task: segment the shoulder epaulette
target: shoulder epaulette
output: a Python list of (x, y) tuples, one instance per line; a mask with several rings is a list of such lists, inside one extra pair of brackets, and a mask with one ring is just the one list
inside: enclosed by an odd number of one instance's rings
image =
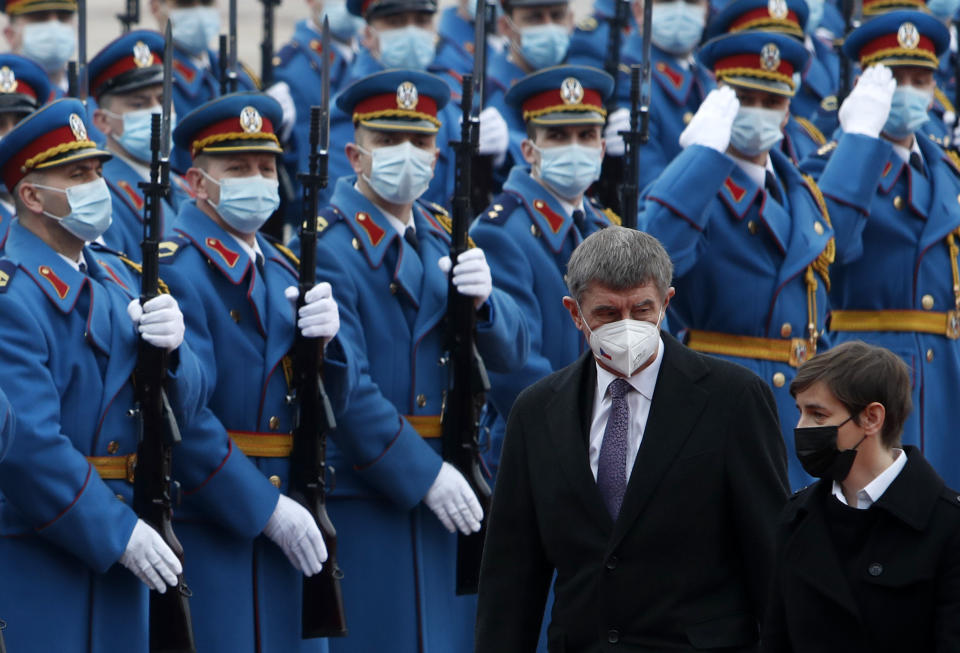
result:
[(9, 286), (9, 284), (16, 272), (18, 266), (14, 262), (7, 259), (0, 260), (0, 295), (6, 292)]
[(810, 120), (798, 116), (794, 116), (795, 119), (811, 138), (818, 146), (823, 146), (828, 142), (825, 136)]
[(159, 263), (172, 263), (175, 256), (184, 246), (188, 245), (191, 241), (187, 238), (178, 235), (174, 235), (159, 243)]
[(246, 64), (240, 61), (240, 64), (243, 70), (248, 76), (254, 84), (255, 90), (262, 90), (262, 82), (258, 75)]
[(831, 140), (819, 148), (816, 153), (819, 156), (824, 156), (836, 149), (838, 144), (836, 140)]
[[(828, 241), (824, 249), (811, 266), (821, 277), (824, 281), (827, 290), (829, 293), (831, 283), (829, 273), (829, 267), (835, 261), (836, 251), (835, 239), (831, 237)], [(801, 174), (818, 207), (824, 220), (828, 226), (832, 226), (826, 202), (822, 192), (812, 177), (806, 174)]]
[(282, 241), (271, 235), (263, 233), (259, 234), (262, 236), (287, 259), (292, 263), (295, 268), (299, 268), (300, 260), (298, 256), (290, 249), (280, 242)]
[(956, 108), (948, 97), (939, 86), (935, 86), (934, 91), (934, 98), (940, 103), (944, 110), (956, 114)]
[(593, 208), (604, 215), (610, 222), (612, 224), (616, 226), (622, 226), (622, 218), (614, 211), (610, 208), (604, 207), (601, 202), (594, 197), (589, 197), (588, 200)]
[(322, 237), (327, 231), (329, 227), (335, 223), (344, 219), (343, 214), (337, 209), (331, 206), (320, 210), (317, 217), (317, 226), (316, 226), (318, 237)]
[[(136, 262), (124, 255), (116, 252), (115, 256), (129, 268), (137, 273), (138, 277), (142, 275), (142, 265)], [(158, 278), (158, 289), (161, 294), (170, 294), (169, 288), (163, 280)]]
[(515, 194), (504, 192), (494, 197), (490, 205), (481, 213), (481, 217), (484, 221), (491, 222), (495, 224), (503, 224), (507, 219), (519, 205), (521, 201)]
[(91, 250), (98, 252), (106, 253), (114, 256), (121, 257), (125, 256), (125, 254), (117, 250), (112, 249), (104, 244), (95, 241), (88, 243)]
[(440, 215), (449, 216), (449, 211), (443, 206), (437, 203), (430, 201), (425, 201), (425, 204), (433, 211), (435, 215)]

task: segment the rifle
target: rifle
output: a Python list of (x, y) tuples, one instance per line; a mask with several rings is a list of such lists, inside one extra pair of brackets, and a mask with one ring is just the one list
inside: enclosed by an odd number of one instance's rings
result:
[(229, 5), (229, 56), (227, 76), (228, 80), (228, 88), (230, 93), (237, 92), (239, 80), (237, 44), (237, 0), (230, 0)]
[[(311, 512), (321, 532), (328, 551), (328, 558), (320, 573), (303, 579), (302, 634), (303, 638), (347, 636), (347, 630), (341, 584), (343, 573), (336, 560), (337, 546), (336, 531), (326, 511), (326, 434), (336, 426), (333, 411), (321, 377), (323, 346), (321, 338), (307, 338), (298, 330), (295, 337), (294, 392), (290, 400), (298, 405), (293, 433), (290, 496), (302, 504)], [(326, 187), (328, 182), (329, 112), (330, 89), (329, 80), (329, 56), (323, 58), (321, 106), (311, 107), (309, 172), (298, 175), (303, 187), (304, 203), (303, 217), (300, 227), (300, 254), (298, 311), (305, 303), (305, 295), (316, 283), (317, 210), (320, 190)], [(327, 53), (329, 45), (329, 24), (325, 17), (322, 32), (323, 51)]]
[[(138, 411), (141, 429), (135, 473), (133, 507), (138, 516), (155, 529), (182, 562), (183, 550), (172, 529), (172, 447), (180, 441), (180, 433), (164, 387), (167, 378), (168, 356), (167, 351), (140, 340), (135, 374)], [(144, 232), (142, 251), (141, 305), (159, 295), (159, 243), (162, 236), (162, 200), (169, 188), (170, 122), (172, 102), (172, 44), (171, 27), (168, 21), (165, 37), (162, 114), (152, 114), (150, 181), (138, 183), (145, 195)], [(151, 590), (149, 614), (150, 652), (155, 653), (196, 653), (189, 604), (190, 591), (181, 573), (177, 586), (162, 594)]]
[(648, 0), (644, 5), (642, 40), (642, 62), (631, 66), (631, 83), (630, 90), (631, 106), (629, 131), (621, 132), (625, 142), (626, 152), (625, 179), (620, 190), (620, 206), (623, 226), (636, 229), (639, 207), (639, 192), (638, 179), (640, 162), (639, 157), (641, 147), (649, 141), (649, 119), (652, 96), (652, 41), (651, 37), (652, 23), (652, 3)]
[(218, 78), (220, 89), (220, 94), (224, 95), (229, 92), (228, 51), (228, 36), (224, 34), (220, 34), (218, 48)]
[(67, 95), (78, 99), (86, 106), (88, 94), (87, 73), (87, 31), (86, 0), (78, 0), (77, 10), (78, 18), (78, 56), (76, 61), (67, 62)]
[(274, 40), (275, 8), (280, 5), (281, 0), (261, 0), (263, 7), (263, 39), (260, 46), (261, 54), (261, 72), (262, 88), (269, 88), (273, 82), (273, 72)]
[[(604, 63), (604, 70), (614, 79), (614, 89), (606, 105), (607, 115), (616, 110), (619, 98), (619, 74), (623, 34), (629, 23), (631, 8), (631, 0), (615, 0), (615, 9), (613, 17), (609, 18), (609, 30), (607, 51)], [(619, 189), (624, 182), (623, 176), (626, 172), (622, 157), (606, 156), (603, 161), (599, 180), (594, 184), (594, 191), (601, 203), (618, 213), (622, 213)]]
[[(450, 363), (450, 378), (443, 399), (442, 418), (442, 452), (444, 460), (453, 465), (464, 477), (477, 497), (486, 516), (489, 512), (491, 491), (482, 473), (478, 437), (480, 413), (490, 386), (483, 362), (477, 350), (475, 341), (476, 311), (473, 298), (460, 294), (453, 284), (451, 273), (448, 287), (446, 360)], [(453, 264), (468, 247), (468, 228), (473, 216), (470, 208), (472, 172), (472, 160), (477, 149), (479, 120), (472, 110), (473, 78), (469, 73), (462, 78), (462, 120), (460, 141), (452, 144), (456, 157), (456, 181), (452, 204), (452, 227), (450, 257)], [(483, 519), (480, 532), (467, 535), (457, 533), (456, 595), (476, 593), (487, 520)]]
[[(492, 0), (477, 0), (477, 7), (475, 22), (473, 84), (477, 115), (483, 110), (485, 103), (485, 71), (487, 63), (487, 46), (491, 31), (496, 22), (496, 6)], [(471, 215), (475, 215), (489, 204), (494, 189), (494, 161), (492, 155), (476, 156), (473, 166), (473, 175), (471, 189)]]
[[(955, 116), (953, 124), (949, 127), (956, 128), (960, 122), (960, 53), (952, 53), (953, 58), (954, 92), (954, 114)], [(960, 20), (954, 20), (953, 25), (958, 34), (960, 34)], [(958, 145), (951, 137), (948, 142), (950, 141), (955, 151)]]
[(125, 11), (116, 15), (117, 19), (121, 22), (123, 35), (130, 32), (132, 27), (140, 22), (140, 9), (138, 0), (126, 0), (125, 5)]

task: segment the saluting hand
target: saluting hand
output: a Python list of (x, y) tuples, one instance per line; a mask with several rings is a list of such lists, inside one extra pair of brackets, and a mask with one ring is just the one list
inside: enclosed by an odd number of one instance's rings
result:
[(862, 74), (854, 87), (839, 109), (838, 116), (841, 127), (845, 133), (858, 134), (878, 138), (889, 116), (892, 101), (897, 84), (889, 67), (878, 64), (868, 68)]
[[(457, 264), (453, 269), (453, 284), (461, 294), (475, 298), (475, 307), (479, 308), (489, 297), (492, 291), (492, 275), (483, 250), (475, 247), (467, 250), (458, 256)], [(451, 261), (450, 256), (444, 256), (438, 260), (438, 267), (446, 274), (450, 273)]]
[(740, 103), (733, 89), (727, 85), (711, 91), (704, 100), (690, 122), (679, 137), (679, 144), (684, 148), (693, 145), (700, 145), (708, 147), (722, 153), (726, 152), (731, 136), (732, 126), (740, 107)]
[(170, 294), (164, 294), (151, 299), (141, 306), (139, 298), (132, 300), (127, 307), (128, 314), (144, 340), (153, 345), (169, 352), (178, 348), (183, 341), (185, 330), (183, 315), (176, 300)]

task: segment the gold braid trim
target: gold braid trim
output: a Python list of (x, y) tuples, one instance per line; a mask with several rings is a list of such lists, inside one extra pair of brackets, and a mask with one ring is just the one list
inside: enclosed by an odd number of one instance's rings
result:
[(743, 31), (763, 31), (783, 33), (800, 36), (803, 33), (796, 23), (788, 19), (780, 19), (771, 17), (760, 18), (749, 21), (737, 26), (737, 28), (729, 31), (735, 33)]
[[(452, 234), (452, 219), (447, 212), (439, 213), (439, 212), (432, 215), (441, 226), (448, 234)], [(468, 235), (468, 248), (475, 248), (476, 246), (475, 242)]]
[(797, 116), (793, 117), (804, 129), (810, 136), (818, 146), (822, 146), (826, 144), (827, 140), (825, 136), (812, 122), (805, 118)]
[(939, 86), (935, 86), (934, 91), (934, 96), (941, 104), (946, 111), (952, 112), (956, 115), (956, 109), (953, 104), (948, 97), (944, 92)]
[(81, 140), (66, 143), (62, 143), (36, 155), (24, 162), (21, 170), (25, 172), (34, 168), (38, 165), (54, 157), (64, 153), (80, 149), (95, 148), (97, 147), (95, 143), (89, 140)]
[[(299, 268), (300, 262), (299, 257), (290, 249), (284, 245), (277, 243), (271, 243), (275, 248), (289, 260), (293, 263), (294, 267)], [(318, 228), (318, 233), (320, 230)]]
[(391, 117), (408, 118), (417, 118), (428, 121), (440, 128), (441, 123), (436, 117), (426, 113), (400, 109), (399, 108), (362, 113), (354, 113), (352, 117), (354, 124), (363, 121), (379, 118)]
[(926, 9), (925, 2), (906, 0), (886, 0), (872, 3), (862, 11), (865, 16), (872, 16), (884, 13), (890, 9), (902, 8), (907, 9), (913, 7)]
[(951, 149), (945, 150), (949, 163), (951, 163), (956, 173), (960, 174), (960, 154), (952, 148)]
[[(135, 271), (137, 274), (142, 276), (142, 265), (134, 261), (122, 254), (117, 253), (116, 256), (131, 269)], [(161, 294), (170, 294), (169, 288), (163, 280), (158, 278), (158, 289)]]
[(921, 65), (916, 62), (916, 59), (924, 59), (933, 63), (935, 67), (939, 65), (939, 59), (935, 54), (919, 49), (910, 50), (903, 48), (888, 48), (870, 54), (869, 56), (861, 58), (861, 68), (865, 68), (874, 63), (879, 62), (889, 57), (908, 57), (903, 63), (909, 63), (913, 60), (913, 65)]
[(958, 268), (958, 256), (960, 256), (960, 246), (957, 245), (956, 238), (960, 233), (960, 228), (948, 234), (946, 238), (951, 266), (953, 289), (955, 300), (955, 310), (960, 311), (960, 268)]
[(271, 141), (279, 147), (279, 140), (274, 134), (261, 132), (252, 133), (236, 132), (216, 134), (197, 141), (193, 142), (191, 148), (193, 152), (194, 156), (207, 146), (215, 143), (233, 140), (264, 140)]
[(781, 82), (787, 84), (791, 90), (795, 90), (795, 86), (792, 78), (781, 73), (745, 67), (730, 67), (732, 68), (716, 69), (715, 74), (717, 79), (734, 76), (744, 76)]
[(595, 112), (606, 118), (607, 113), (604, 108), (593, 106), (580, 104), (574, 105), (554, 105), (532, 111), (523, 111), (523, 118), (524, 121), (551, 113), (560, 112), (566, 113), (571, 112)]
[[(836, 253), (835, 238), (830, 238), (825, 248), (810, 267), (821, 275), (824, 281), (828, 292), (831, 284), (829, 274), (829, 267), (835, 260)], [(828, 226), (832, 226), (824, 196), (813, 178), (805, 174), (801, 174), (815, 200), (824, 220)]]
[(615, 212), (609, 208), (604, 208), (602, 211), (603, 215), (605, 215), (612, 224), (618, 226), (622, 226), (622, 218)]

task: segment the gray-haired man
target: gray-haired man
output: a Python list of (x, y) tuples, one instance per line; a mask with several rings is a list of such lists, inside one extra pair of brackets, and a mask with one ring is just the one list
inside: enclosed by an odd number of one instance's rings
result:
[(755, 651), (770, 571), (775, 520), (787, 496), (785, 452), (772, 393), (761, 379), (744, 368), (687, 349), (658, 327), (673, 294), (670, 257), (655, 238), (634, 230), (610, 226), (588, 237), (571, 255), (566, 279), (571, 295), (563, 300), (577, 328), (585, 334), (592, 352), (527, 389), (518, 398), (509, 419), (481, 570), (476, 646), (477, 653), (534, 651), (550, 579), (556, 571), (555, 600), (549, 631), (549, 651), (598, 651), (618, 642), (633, 650)]

